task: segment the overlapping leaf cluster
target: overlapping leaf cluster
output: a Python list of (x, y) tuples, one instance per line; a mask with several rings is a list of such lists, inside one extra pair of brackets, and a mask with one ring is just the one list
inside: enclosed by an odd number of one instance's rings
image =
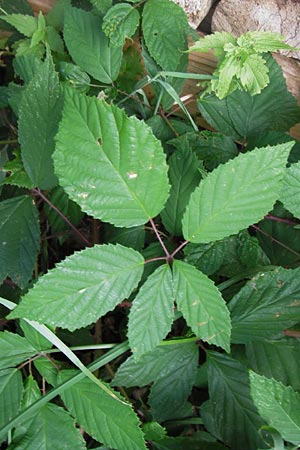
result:
[[(300, 445), (299, 349), (297, 325), (300, 321), (299, 230), (299, 147), (285, 132), (300, 119), (300, 111), (296, 101), (288, 91), (280, 68), (267, 52), (286, 47), (279, 35), (251, 32), (237, 39), (225, 33), (208, 36), (194, 46), (200, 51), (213, 49), (222, 62), (210, 92), (198, 99), (199, 112), (216, 131), (196, 131), (193, 119), (177, 117), (170, 109), (182, 90), (187, 60), (187, 38), (190, 31), (183, 11), (169, 0), (128, 1), (92, 0), (82, 9), (60, 0), (47, 16), (34, 17), (21, 0), (17, 12), (4, 3), (2, 21), (21, 33), (15, 37), (13, 66), (15, 77), (3, 90), (1, 99), (18, 131), (18, 142), (8, 141), (1, 155), (6, 175), (2, 177), (0, 205), (0, 248), (1, 304), (8, 320), (18, 325), (0, 332), (0, 437), (10, 450), (45, 447), (81, 449), (100, 444), (119, 450), (142, 450), (150, 442), (154, 449), (215, 449), (266, 448), (264, 425), (275, 442)], [(116, 340), (127, 340), (99, 358), (89, 351), (90, 366), (86, 367), (69, 344), (87, 342), (84, 350), (92, 350), (92, 335), (107, 316), (115, 317), (123, 305), (130, 306)], [(91, 221), (100, 227), (101, 236), (89, 247), (58, 257), (65, 243), (66, 221), (86, 244), (90, 241), (75, 228), (81, 223)], [(130, 349), (132, 354), (122, 363), (114, 362), (117, 372), (111, 385), (121, 387), (123, 396), (108, 385), (104, 366)], [(122, 50), (125, 40), (134, 37), (141, 40), (142, 52)], [(80, 370), (72, 370), (67, 361), (42, 357), (54, 351), (53, 345)], [(50, 251), (54, 252), (56, 265), (43, 275), (42, 264)], [(34, 366), (22, 380), (21, 367), (36, 358)], [(154, 95), (150, 100), (141, 88), (152, 82)], [(138, 61), (137, 67), (127, 79), (123, 68)], [(199, 432), (182, 433), (190, 424), (202, 424)], [(41, 396), (39, 383), (50, 388)], [(89, 436), (84, 440), (75, 423)], [(124, 86), (134, 86), (133, 92), (124, 92)], [(17, 294), (4, 290), (12, 284)], [(48, 403), (59, 394), (62, 401)], [(101, 368), (96, 377), (92, 372)]]

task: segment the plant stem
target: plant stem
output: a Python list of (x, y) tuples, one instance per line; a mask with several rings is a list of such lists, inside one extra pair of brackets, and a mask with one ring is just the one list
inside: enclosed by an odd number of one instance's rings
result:
[(0, 141), (0, 145), (3, 145), (14, 144), (18, 143), (18, 140), (17, 139), (13, 139), (11, 140), (4, 140)]
[(168, 258), (164, 256), (162, 257), (155, 257), (144, 261), (144, 265), (145, 264), (157, 261), (164, 260), (166, 261), (167, 259)]
[(37, 195), (41, 198), (59, 215), (72, 230), (86, 245), (90, 247), (92, 246), (91, 244), (82, 234), (70, 221), (50, 200), (43, 194), (39, 188), (33, 188), (33, 193)]
[[(102, 350), (106, 349), (110, 349), (116, 346), (118, 344), (113, 343), (111, 344), (97, 344), (82, 346), (76, 346), (68, 347), (73, 351), (82, 351), (93, 350), (97, 350), (101, 349)], [(58, 349), (50, 349), (48, 350), (43, 350), (42, 355), (45, 354), (58, 353), (61, 351)]]
[(171, 254), (171, 258), (175, 258), (174, 257), (180, 250), (186, 246), (189, 242), (187, 239), (186, 241), (182, 242), (176, 250), (175, 248), (175, 251)]
[(269, 234), (262, 230), (257, 226), (255, 225), (250, 226), (255, 229), (257, 231), (261, 233), (272, 240), (272, 242), (274, 242), (281, 246), (292, 253), (300, 257), (300, 254), (294, 250), (283, 243), (274, 238)]
[(162, 239), (161, 238), (156, 226), (153, 220), (154, 219), (150, 219), (150, 223), (161, 245), (166, 255), (168, 261), (171, 257)]
[(270, 220), (277, 221), (275, 222), (285, 223), (292, 226), (299, 225), (299, 222), (291, 221), (291, 220), (279, 217), (268, 214), (263, 218)]

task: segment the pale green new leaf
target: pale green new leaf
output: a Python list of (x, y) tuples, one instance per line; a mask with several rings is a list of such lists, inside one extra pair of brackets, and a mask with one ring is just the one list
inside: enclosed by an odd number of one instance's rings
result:
[(8, 275), (19, 287), (25, 287), (31, 276), (35, 265), (37, 253), (39, 248), (39, 242), (40, 236), (39, 229), (38, 214), (35, 206), (30, 196), (16, 197), (0, 202), (0, 281), (3, 281)]
[(169, 160), (169, 177), (171, 185), (170, 195), (165, 206), (161, 214), (162, 221), (166, 229), (173, 235), (182, 235), (182, 218), (191, 194), (198, 184), (201, 178), (201, 174), (199, 170), (202, 166), (201, 163), (193, 153), (190, 148), (182, 147), (173, 153)]
[[(82, 428), (95, 439), (103, 443), (108, 446), (118, 450), (142, 450), (146, 448), (141, 429), (139, 427), (139, 421), (130, 405), (122, 402), (118, 402), (104, 391), (99, 389), (93, 382), (86, 378), (78, 382), (61, 394), (62, 399), (67, 407), (75, 417)], [(64, 382), (77, 373), (74, 371), (69, 370), (67, 371), (61, 371), (59, 375), (59, 382)]]
[[(21, 373), (18, 369), (10, 368), (8, 369), (0, 370), (0, 428), (7, 424), (12, 418), (16, 416), (20, 408), (23, 392), (23, 388), (22, 377)], [(4, 436), (0, 436), (0, 439)]]
[(86, 448), (84, 440), (79, 429), (75, 427), (75, 421), (67, 411), (57, 405), (48, 403), (40, 408), (38, 413), (30, 423), (23, 435), (19, 434), (17, 439), (14, 439), (8, 450), (26, 450), (55, 449), (63, 449), (72, 448), (72, 450), (82, 450)]
[(37, 354), (37, 350), (23, 337), (15, 333), (6, 331), (0, 333), (0, 356), (1, 354), (0, 363), (0, 369), (11, 367), (13, 367), (30, 358)]
[(189, 52), (195, 51), (204, 53), (212, 50), (217, 58), (221, 60), (223, 59), (225, 55), (224, 46), (229, 43), (235, 45), (237, 40), (231, 33), (225, 32), (216, 32), (199, 39), (193, 46), (189, 48)]
[(255, 51), (260, 53), (273, 52), (279, 50), (279, 49), (296, 50), (295, 48), (285, 43), (284, 41), (286, 38), (278, 33), (274, 32), (264, 31), (259, 31), (255, 30), (246, 33), (238, 38), (237, 41), (238, 45), (247, 47), (251, 46)]
[(57, 184), (57, 179), (54, 173), (53, 162), (51, 158), (55, 146), (54, 139), (58, 129), (58, 125), (61, 117), (62, 103), (62, 92), (59, 84), (59, 80), (50, 54), (48, 53), (44, 64), (39, 67), (39, 69), (26, 87), (21, 99), (19, 111), (19, 141), (21, 145), (21, 154), (25, 169), (34, 185), (42, 189), (48, 189), (53, 187)]
[(91, 75), (96, 79), (104, 83), (111, 84), (118, 76), (121, 64), (122, 54), (122, 45), (118, 47), (113, 47), (109, 45), (109, 40), (102, 30), (102, 20), (98, 17), (89, 12), (84, 11), (76, 8), (68, 8), (65, 13), (64, 28), (64, 37), (66, 45), (71, 56), (75, 63)]
[(133, 117), (127, 117), (123, 110), (92, 97), (86, 97), (68, 88), (66, 95), (63, 117), (57, 137), (57, 148), (53, 156), (56, 170), (60, 180), (60, 184), (64, 187), (70, 198), (78, 203), (84, 211), (91, 215), (120, 227), (129, 227), (146, 223), (151, 218), (159, 214), (167, 199), (169, 189), (165, 156), (160, 142), (156, 139), (147, 125)]
[(191, 265), (181, 261), (175, 260), (173, 264), (174, 287), (178, 309), (182, 312), (185, 319), (197, 337), (205, 341), (223, 348), (228, 352), (230, 351), (230, 331), (231, 329), (229, 313), (221, 294), (212, 281), (204, 274)]
[(238, 156), (224, 165), (221, 165), (205, 178), (191, 196), (189, 204), (183, 218), (183, 232), (185, 239), (195, 243), (208, 243), (234, 234), (263, 218), (271, 209), (278, 196), (281, 187), (280, 182), (283, 177), (289, 152), (293, 145), (293, 141), (271, 147), (260, 148)]
[(30, 291), (24, 295), (22, 302), (10, 315), (10, 317), (23, 317), (56, 326), (60, 326), (72, 331), (78, 328), (84, 327), (95, 321), (101, 316), (105, 314), (130, 295), (142, 276), (144, 260), (138, 252), (120, 245), (99, 245), (76, 253), (60, 263), (51, 271), (40, 279)]
[(148, 0), (145, 5), (143, 11), (143, 19), (142, 24), (145, 43), (152, 58), (165, 70), (176, 70), (179, 64), (183, 51), (187, 50), (187, 34), (188, 26), (186, 14), (181, 7), (168, 0)]
[(285, 386), (280, 382), (259, 375), (252, 371), (250, 371), (250, 383), (251, 395), (256, 406), (260, 414), (267, 422), (271, 426), (277, 430), (286, 441), (291, 442), (296, 445), (300, 445), (300, 395), (289, 386)]
[(217, 96), (222, 99), (232, 92), (236, 87), (236, 78), (239, 74), (241, 70), (241, 62), (233, 56), (228, 56), (230, 57), (225, 58), (223, 62), (220, 66), (218, 70), (218, 79), (212, 81), (211, 85)]
[(208, 352), (208, 372), (209, 392), (212, 410), (213, 422), (217, 434), (224, 443), (234, 450), (239, 450), (243, 449), (252, 450), (256, 450), (263, 447), (263, 442), (259, 435), (258, 431), (264, 422), (259, 415), (251, 398), (249, 385), (247, 368), (239, 362), (226, 355), (213, 352)]
[(285, 175), (283, 179), (282, 188), (279, 199), (282, 202), (286, 209), (290, 211), (295, 217), (300, 218), (300, 162), (297, 162), (286, 169)]
[(37, 28), (37, 22), (36, 18), (30, 15), (16, 14), (11, 14), (9, 15), (5, 15), (1, 16), (1, 20), (5, 21), (11, 25), (21, 33), (27, 37), (31, 37), (33, 35)]
[(107, 12), (103, 19), (103, 23), (102, 28), (106, 35), (110, 40), (111, 45), (115, 47), (122, 46), (126, 38), (130, 38), (135, 32), (139, 24), (140, 15), (137, 9), (126, 3), (119, 3), (110, 8)]
[(262, 56), (254, 54), (249, 56), (248, 56), (241, 67), (240, 75), (239, 77), (241, 81), (243, 87), (252, 95), (258, 94), (267, 86), (269, 82), (269, 78), (268, 74), (269, 70), (265, 63), (265, 61)]
[(149, 277), (141, 288), (134, 301), (129, 313), (128, 336), (130, 347), (136, 359), (139, 359), (143, 354), (153, 350), (167, 334), (170, 330), (174, 317), (174, 297), (172, 273), (168, 263), (156, 269)]
[(284, 269), (279, 267), (274, 271), (259, 274), (251, 280), (233, 297), (228, 306), (231, 315), (232, 325), (232, 342), (237, 343), (245, 343), (253, 341), (262, 340), (283, 333), (284, 329), (288, 328), (300, 321), (300, 269)]

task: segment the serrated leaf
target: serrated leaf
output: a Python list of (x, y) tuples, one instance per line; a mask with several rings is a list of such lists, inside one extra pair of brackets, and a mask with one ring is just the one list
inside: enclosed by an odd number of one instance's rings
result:
[(289, 142), (272, 147), (261, 148), (245, 154), (241, 154), (224, 165), (221, 165), (205, 178), (191, 196), (189, 204), (183, 218), (183, 232), (185, 239), (195, 243), (208, 243), (236, 233), (261, 219), (272, 207), (279, 194), (280, 188), (280, 182), (283, 177), (289, 152), (293, 144)]
[(218, 78), (217, 80), (212, 80), (211, 84), (213, 91), (215, 91), (217, 96), (222, 99), (229, 95), (233, 91), (235, 90), (237, 86), (236, 79), (237, 75), (241, 72), (241, 62), (234, 56), (229, 56), (224, 59), (217, 72)]
[(25, 83), (29, 83), (34, 77), (36, 73), (40, 71), (43, 64), (42, 61), (32, 54), (28, 54), (30, 55), (26, 55), (15, 57), (13, 61), (13, 66), (15, 74), (19, 76)]
[(239, 362), (226, 355), (213, 352), (208, 352), (208, 373), (209, 391), (212, 409), (212, 415), (214, 419), (214, 425), (218, 434), (225, 444), (235, 450), (245, 449), (250, 450), (256, 450), (263, 447), (263, 442), (258, 434), (258, 430), (264, 423), (257, 411), (250, 395), (247, 368)]
[(204, 53), (209, 52), (212, 48), (215, 55), (218, 59), (222, 60), (225, 55), (224, 46), (230, 43), (234, 45), (236, 44), (237, 40), (231, 33), (225, 32), (216, 32), (199, 39), (193, 46), (189, 48), (189, 52), (195, 51)]
[[(181, 416), (182, 410), (187, 410), (187, 399), (190, 393), (196, 377), (198, 361), (198, 349), (194, 342), (183, 342), (179, 344), (174, 343), (157, 347), (154, 351), (145, 354), (136, 362), (133, 356), (127, 359), (119, 368), (113, 381), (113, 385), (132, 386), (144, 386), (152, 382), (155, 382), (151, 388), (149, 400), (155, 420), (162, 421)], [(192, 412), (188, 407), (188, 415)]]
[(9, 316), (23, 317), (56, 326), (60, 326), (71, 331), (85, 326), (95, 321), (101, 316), (113, 309), (116, 305), (129, 296), (140, 280), (143, 270), (143, 258), (139, 253), (129, 248), (118, 245), (98, 245), (74, 254), (60, 263), (51, 271), (40, 279), (28, 293), (24, 296), (22, 301)]
[(0, 369), (11, 367), (13, 367), (30, 358), (37, 354), (37, 350), (23, 337), (17, 334), (6, 331), (0, 333), (0, 352), (1, 356), (0, 363)]
[(1, 237), (0, 244), (0, 278), (2, 282), (8, 275), (19, 287), (24, 287), (31, 277), (34, 267), (39, 246), (39, 238), (40, 240), (39, 229), (38, 214), (30, 196), (19, 196), (0, 202), (0, 233)]
[(280, 49), (284, 49), (295, 50), (295, 48), (283, 42), (286, 38), (278, 33), (267, 31), (260, 31), (256, 30), (254, 31), (250, 31), (241, 36), (237, 40), (238, 44), (242, 46), (246, 44), (247, 47), (252, 46), (255, 51), (261, 53), (272, 52), (276, 51)]
[(250, 370), (250, 379), (251, 395), (256, 406), (261, 416), (267, 421), (269, 425), (276, 429), (286, 441), (291, 442), (296, 445), (299, 445), (300, 441), (300, 395), (293, 390), (290, 386), (285, 386), (281, 383), (273, 379), (269, 379)]
[(280, 200), (287, 209), (296, 217), (300, 217), (300, 162), (297, 162), (286, 169), (285, 175), (283, 179), (282, 188), (280, 195)]
[(145, 42), (150, 54), (159, 65), (165, 70), (174, 70), (178, 67), (183, 51), (187, 50), (187, 33), (188, 27), (187, 18), (182, 8), (168, 0), (148, 0), (145, 5), (143, 11), (143, 16), (142, 25)]
[[(80, 222), (84, 215), (81, 210), (78, 204), (69, 199), (69, 198), (61, 186), (56, 186), (51, 192), (48, 198), (59, 210), (62, 213), (71, 221), (73, 225), (77, 226)], [(62, 231), (69, 228), (64, 220), (58, 215), (56, 211), (47, 204), (45, 204), (44, 209), (47, 219), (48, 219), (53, 232), (57, 232)]]
[(142, 226), (127, 228), (114, 227), (113, 225), (107, 224), (103, 224), (102, 229), (104, 233), (104, 243), (118, 243), (125, 246), (130, 247), (136, 250), (140, 251), (144, 248), (146, 232), (144, 227)]
[(9, 15), (5, 15), (1, 16), (1, 20), (5, 21), (11, 25), (21, 33), (27, 37), (31, 37), (33, 35), (37, 28), (37, 21), (34, 17), (30, 15), (16, 14), (11, 14)]
[(15, 158), (12, 160), (7, 161), (3, 167), (4, 171), (10, 172), (8, 177), (3, 180), (3, 184), (12, 185), (29, 189), (31, 189), (34, 187), (28, 175), (25, 170), (22, 162), (21, 157), (20, 151), (13, 151)]
[[(139, 427), (139, 421), (129, 404), (125, 404), (120, 402), (116, 402), (114, 398), (110, 396), (99, 388), (87, 378), (78, 382), (64, 392), (61, 396), (65, 404), (75, 417), (78, 422), (93, 438), (105, 444), (118, 450), (142, 450), (146, 448), (141, 429)], [(59, 381), (64, 382), (68, 379), (77, 372), (68, 370), (59, 372)]]
[(254, 371), (269, 378), (273, 378), (281, 382), (286, 385), (290, 385), (296, 390), (300, 390), (300, 344), (299, 339), (291, 338), (286, 338), (279, 340), (270, 340), (250, 342), (246, 345), (246, 354), (249, 365)]
[(91, 75), (96, 79), (104, 83), (111, 84), (118, 76), (121, 64), (122, 52), (122, 46), (116, 47), (110, 47), (108, 39), (102, 30), (102, 20), (91, 13), (75, 8), (68, 8), (65, 13), (64, 30), (64, 37), (66, 45), (71, 56), (75, 63)]
[(173, 153), (169, 160), (169, 177), (171, 185), (170, 195), (165, 206), (161, 214), (162, 221), (166, 229), (173, 235), (182, 235), (182, 218), (191, 194), (198, 184), (201, 178), (201, 174), (199, 170), (201, 167), (201, 163), (191, 151), (188, 147), (182, 148)]
[(43, 350), (50, 349), (52, 346), (48, 339), (47, 339), (30, 325), (29, 323), (22, 319), (20, 319), (19, 322), (20, 327), (26, 339), (35, 350), (39, 352), (42, 352)]
[(143, 354), (153, 350), (167, 334), (170, 330), (174, 317), (174, 297), (172, 273), (170, 269), (169, 265), (165, 264), (157, 269), (149, 277), (141, 288), (134, 301), (129, 313), (128, 332), (128, 336), (130, 347), (136, 359), (139, 359)]
[(57, 52), (63, 54), (64, 52), (64, 44), (62, 39), (60, 35), (55, 29), (55, 28), (51, 26), (47, 26), (45, 29), (45, 42), (49, 44), (50, 48), (53, 52)]
[(222, 265), (226, 251), (226, 242), (222, 240), (207, 244), (188, 244), (184, 249), (185, 261), (198, 269), (207, 275), (211, 275), (217, 271)]
[(181, 261), (175, 260), (173, 264), (174, 287), (178, 309), (182, 312), (185, 319), (197, 337), (205, 341), (223, 348), (228, 352), (230, 351), (230, 333), (231, 327), (229, 313), (221, 294), (212, 281), (204, 274), (191, 265)]
[(57, 405), (48, 403), (40, 408), (34, 419), (30, 423), (23, 435), (19, 434), (17, 439), (13, 439), (13, 443), (9, 446), (9, 450), (30, 450), (67, 448), (71, 448), (75, 450), (82, 450), (86, 448), (84, 440), (79, 429), (75, 427), (75, 421), (67, 411)]
[[(57, 137), (57, 149), (53, 156), (56, 170), (62, 185), (72, 200), (76, 201), (84, 212), (120, 227), (129, 227), (143, 224), (160, 212), (168, 196), (169, 190), (165, 157), (161, 144), (153, 135), (150, 129), (142, 122), (133, 117), (127, 118), (123, 110), (98, 100), (94, 97), (85, 97), (72, 90), (67, 90), (63, 117)], [(74, 153), (74, 141), (77, 145)], [(85, 164), (81, 165), (84, 158)]]
[[(23, 386), (21, 373), (19, 370), (12, 368), (0, 370), (0, 426), (1, 428), (5, 425), (17, 414), (20, 409), (23, 391)], [(4, 436), (0, 436), (0, 441), (2, 437)]]
[(300, 269), (284, 269), (279, 267), (274, 271), (259, 274), (251, 280), (233, 297), (228, 306), (231, 315), (232, 325), (232, 342), (237, 343), (245, 343), (253, 341), (262, 340), (277, 335), (281, 335), (284, 329), (292, 326), (300, 321)]
[(26, 408), (32, 404), (42, 396), (41, 392), (37, 382), (33, 377), (32, 375), (29, 375), (26, 379), (24, 383), (24, 389), (22, 401), (22, 409)]
[(135, 32), (139, 24), (140, 16), (138, 10), (127, 3), (119, 3), (110, 8), (107, 12), (103, 19), (103, 23), (102, 28), (106, 35), (110, 40), (111, 45), (115, 47), (122, 46), (126, 38), (130, 38)]
[(22, 96), (19, 111), (19, 141), (21, 145), (21, 153), (24, 166), (34, 186), (37, 186), (42, 189), (48, 189), (54, 187), (57, 182), (56, 176), (54, 174), (53, 163), (51, 156), (54, 150), (54, 139), (61, 116), (62, 104), (62, 94), (57, 74), (55, 71), (51, 56), (48, 52), (45, 62), (34, 76), (27, 86)]
[(270, 83), (258, 96), (252, 96), (244, 91), (237, 90), (225, 98), (221, 100), (214, 94), (206, 95), (198, 100), (198, 106), (202, 115), (209, 124), (217, 130), (237, 140), (243, 140), (269, 130), (288, 131), (295, 123), (299, 122), (300, 114), (300, 110), (294, 97), (287, 89), (285, 80), (282, 74), (282, 69), (269, 54), (265, 58), (269, 72)]
[(244, 88), (252, 95), (258, 94), (266, 87), (269, 82), (269, 78), (268, 74), (269, 70), (265, 63), (265, 60), (259, 55), (254, 54), (249, 56), (244, 62), (241, 68), (240, 77), (241, 82)]

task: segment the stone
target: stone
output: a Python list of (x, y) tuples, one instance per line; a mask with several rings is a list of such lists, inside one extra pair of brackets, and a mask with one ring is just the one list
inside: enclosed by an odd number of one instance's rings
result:
[(189, 23), (192, 28), (197, 29), (200, 24), (207, 14), (215, 1), (216, 0), (172, 0), (173, 2), (178, 4), (183, 8), (187, 15)]

